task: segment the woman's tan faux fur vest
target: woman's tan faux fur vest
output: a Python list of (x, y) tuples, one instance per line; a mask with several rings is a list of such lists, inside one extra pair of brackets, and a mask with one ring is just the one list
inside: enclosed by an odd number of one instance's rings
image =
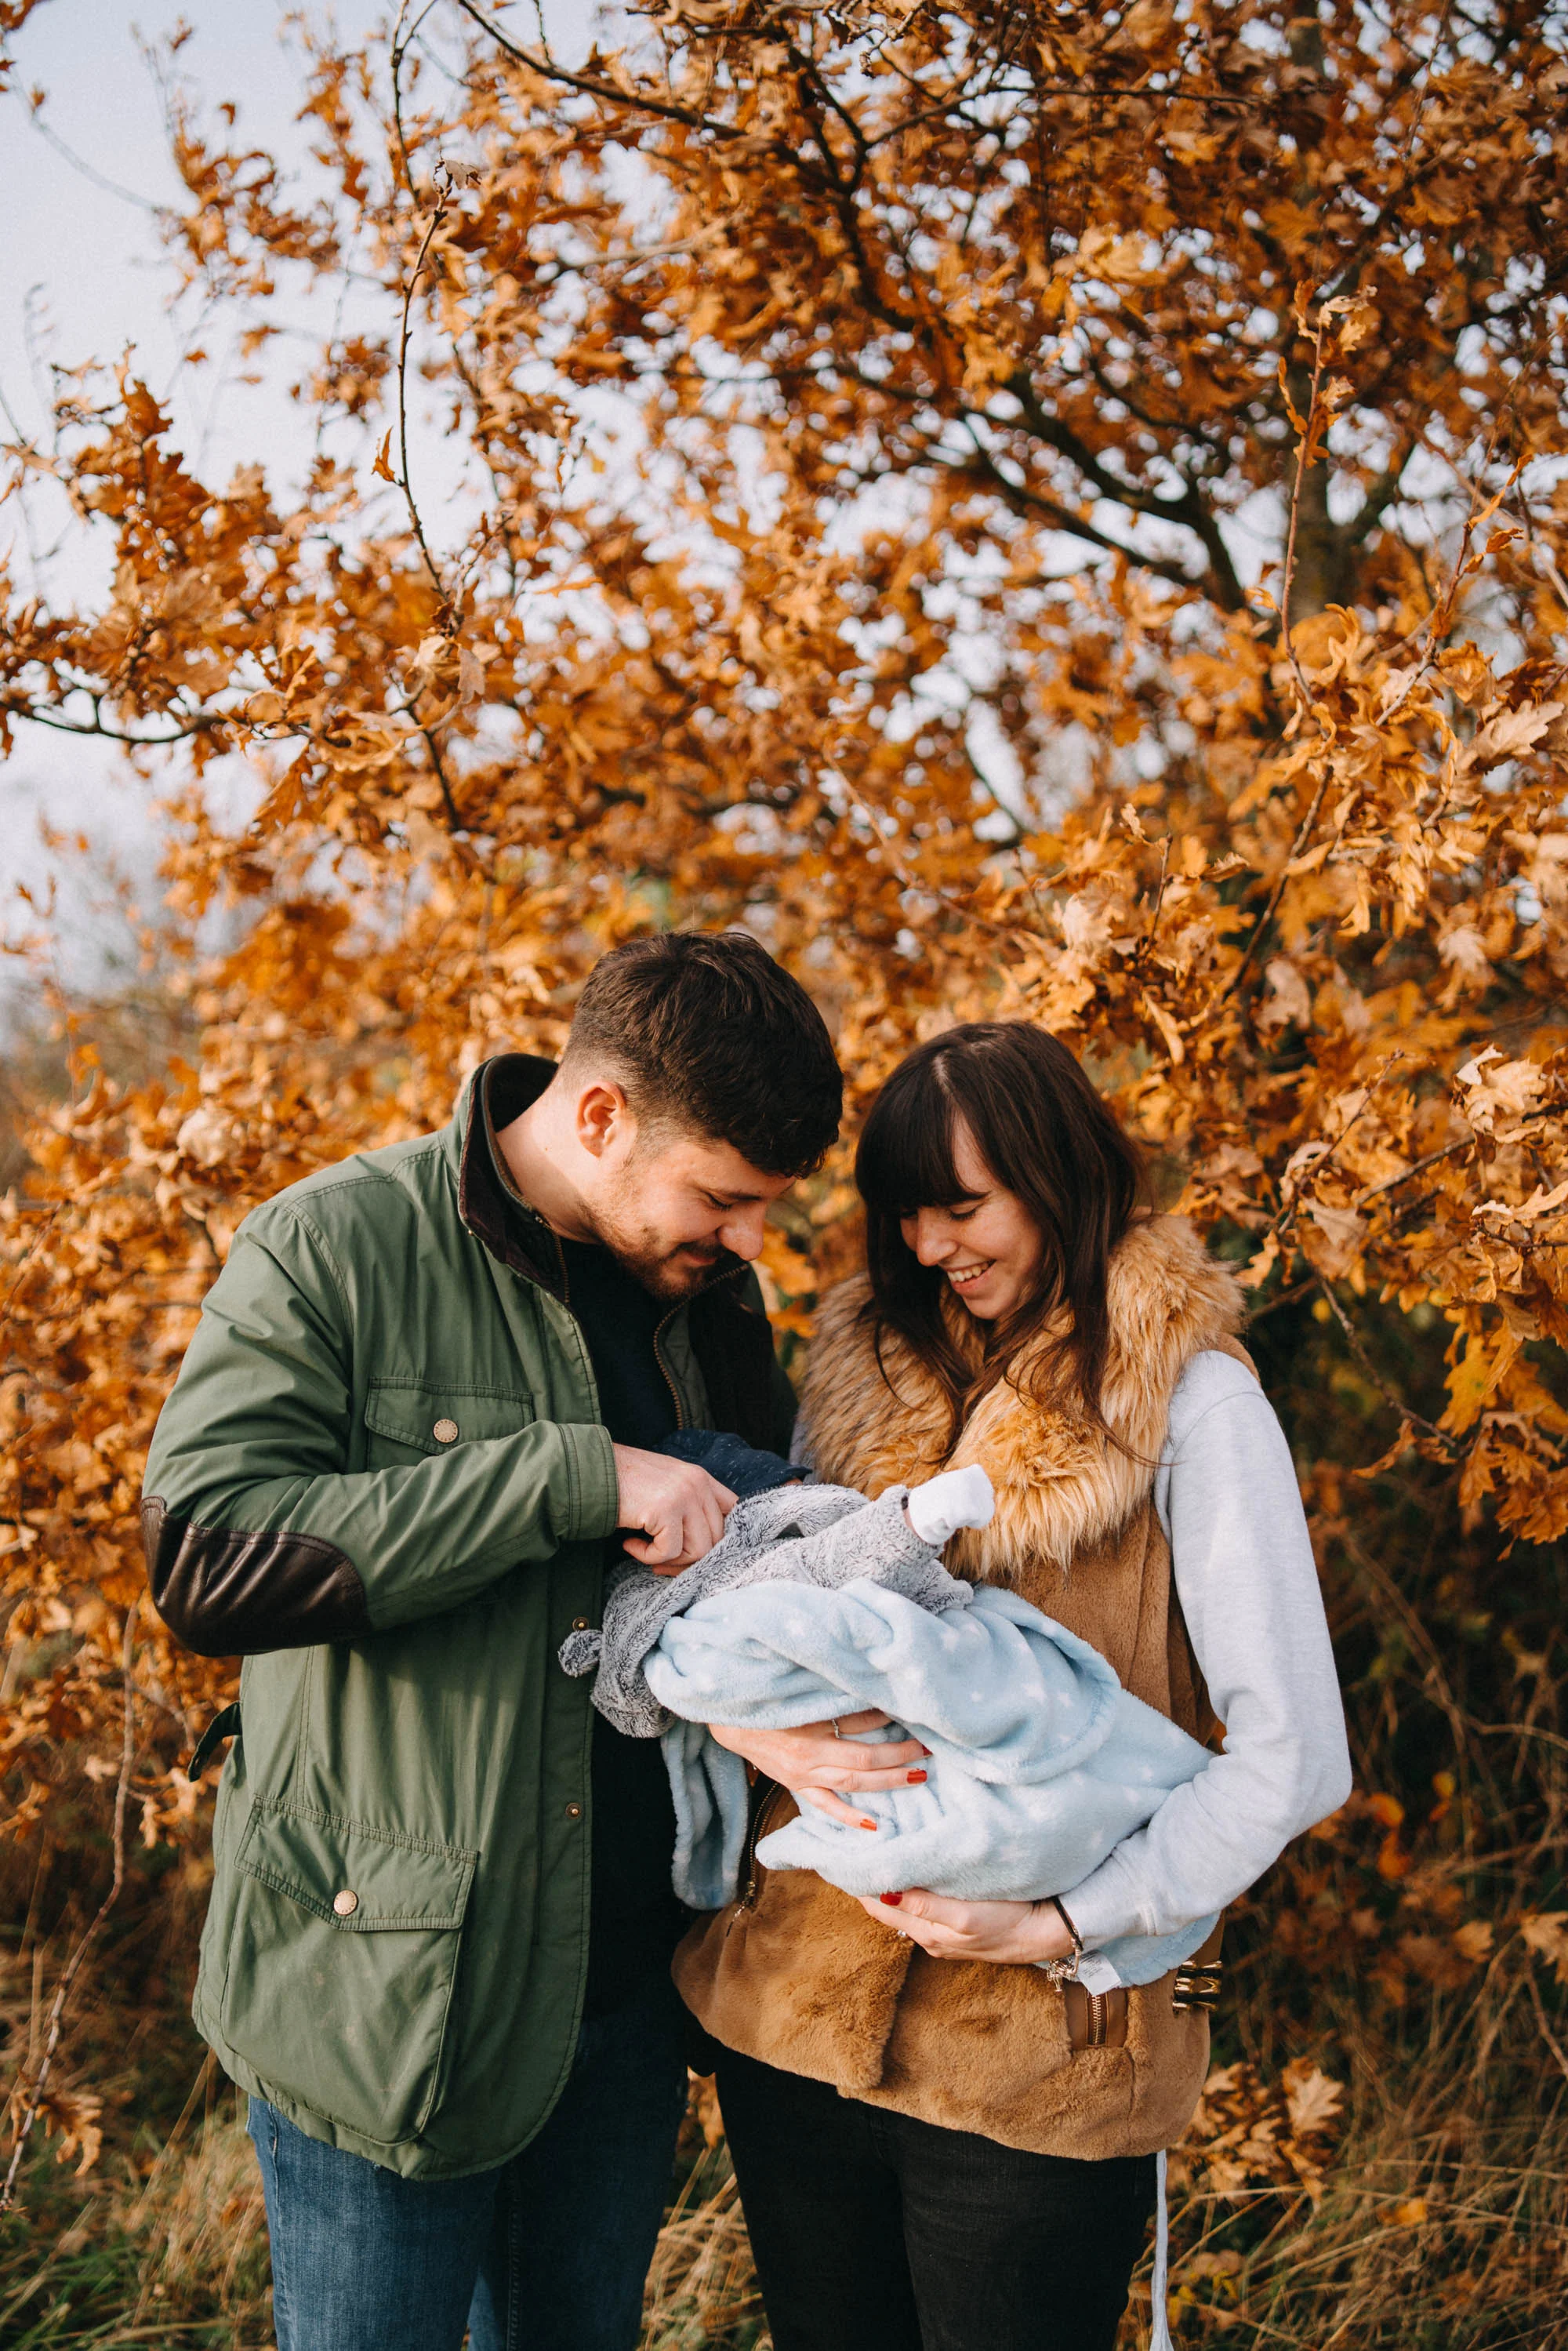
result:
[[(1110, 1340), (1101, 1405), (1120, 1447), (1095, 1427), (1076, 1388), (1057, 1378), (1043, 1405), (1030, 1392), (1028, 1360), (982, 1397), (949, 1453), (946, 1404), (930, 1374), (897, 1343), (883, 1348), (891, 1386), (877, 1365), (861, 1279), (832, 1293), (822, 1313), (803, 1401), (812, 1458), (820, 1476), (871, 1492), (976, 1460), (989, 1472), (998, 1498), (989, 1527), (958, 1537), (946, 1556), (957, 1574), (1008, 1584), (1102, 1651), (1129, 1689), (1202, 1738), (1214, 1728), (1172, 1585), (1170, 1554), (1151, 1497), (1174, 1389), (1188, 1361), (1208, 1348), (1239, 1355), (1239, 1292), (1183, 1219), (1158, 1216), (1134, 1227), (1113, 1256), (1109, 1275)], [(1201, 2011), (1173, 2011), (1170, 1978), (1129, 1994), (1124, 2045), (1071, 2050), (1063, 1994), (1033, 1967), (932, 1959), (816, 1875), (755, 1868), (747, 1897), (694, 1927), (675, 1957), (675, 1980), (687, 2004), (717, 2042), (783, 2069), (835, 2084), (843, 2094), (1026, 2149), (1091, 2158), (1152, 2152), (1181, 2136), (1207, 2073), (1209, 2026)], [(794, 1803), (777, 1791), (759, 1827), (782, 1825)], [(954, 1330), (974, 1327), (955, 1303)]]

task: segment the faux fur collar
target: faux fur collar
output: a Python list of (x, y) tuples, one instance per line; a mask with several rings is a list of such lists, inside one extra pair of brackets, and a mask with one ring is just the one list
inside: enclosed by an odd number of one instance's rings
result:
[[(1186, 1219), (1158, 1215), (1133, 1226), (1111, 1260), (1107, 1288), (1110, 1330), (1102, 1409), (1121, 1445), (1112, 1445), (1090, 1419), (1075, 1381), (1058, 1374), (1047, 1405), (1022, 1391), (1019, 1379), (1051, 1349), (1055, 1332), (1045, 1333), (1014, 1373), (988, 1392), (963, 1430), (948, 1466), (980, 1462), (997, 1488), (998, 1511), (988, 1530), (965, 1535), (949, 1558), (956, 1573), (986, 1581), (1009, 1582), (1030, 1557), (1065, 1567), (1079, 1550), (1114, 1533), (1146, 1502), (1166, 1437), (1172, 1393), (1190, 1358), (1209, 1348), (1239, 1354), (1233, 1337), (1242, 1320), (1242, 1297), (1230, 1273), (1211, 1259)], [(803, 1395), (806, 1426), (818, 1475), (875, 1493), (894, 1481), (915, 1482), (944, 1465), (948, 1413), (936, 1382), (901, 1342), (883, 1349), (888, 1379), (879, 1368), (864, 1309), (870, 1288), (863, 1275), (840, 1286), (824, 1302)]]

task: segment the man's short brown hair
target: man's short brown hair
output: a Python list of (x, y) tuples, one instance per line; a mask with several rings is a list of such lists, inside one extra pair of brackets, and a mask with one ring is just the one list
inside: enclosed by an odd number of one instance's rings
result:
[(671, 933), (633, 940), (606, 954), (592, 969), (579, 998), (563, 1062), (601, 1056), (615, 1069), (636, 1116), (652, 1123), (669, 1122), (734, 1147), (749, 1165), (767, 1175), (799, 1176), (818, 1166), (839, 1132), (843, 1084), (826, 1025), (806, 990), (747, 933), (728, 930), (718, 934)]

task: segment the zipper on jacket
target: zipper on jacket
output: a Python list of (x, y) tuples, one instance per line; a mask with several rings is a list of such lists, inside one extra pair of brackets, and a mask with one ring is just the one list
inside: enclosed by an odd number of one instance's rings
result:
[(756, 1851), (763, 1828), (765, 1816), (780, 1791), (779, 1783), (759, 1775), (754, 1789), (747, 1835), (741, 1858), (739, 1873), (740, 1893), (726, 1928), (726, 1938), (741, 1912), (754, 1910), (759, 1895), (758, 1865)]
[(664, 1333), (681, 1308), (677, 1305), (657, 1323), (653, 1333), (653, 1349), (655, 1361), (664, 1379), (675, 1408), (677, 1431), (684, 1429), (686, 1425), (683, 1403), (674, 1377), (665, 1360), (662, 1342)]
[(662, 1343), (664, 1335), (678, 1313), (710, 1290), (737, 1279), (737, 1271), (744, 1270), (744, 1260), (739, 1268), (732, 1266), (717, 1272), (674, 1304), (655, 1326), (653, 1342), (654, 1358), (666, 1383), (675, 1407), (677, 1431), (687, 1426), (682, 1398), (665, 1359)]

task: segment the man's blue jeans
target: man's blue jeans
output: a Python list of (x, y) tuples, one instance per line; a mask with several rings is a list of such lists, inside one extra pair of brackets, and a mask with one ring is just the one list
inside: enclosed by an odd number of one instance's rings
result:
[(524, 2152), (501, 2168), (459, 2180), (413, 2180), (305, 2136), (266, 2101), (251, 2100), (248, 2126), (261, 2163), (272, 2255), (277, 2351), (459, 2351), (466, 2326), (472, 2351), (635, 2351), (643, 2285), (671, 2184), (675, 2141), (685, 2095), (682, 2008), (662, 1971), (622, 2009), (583, 2024), (572, 2075), (549, 2121)]

